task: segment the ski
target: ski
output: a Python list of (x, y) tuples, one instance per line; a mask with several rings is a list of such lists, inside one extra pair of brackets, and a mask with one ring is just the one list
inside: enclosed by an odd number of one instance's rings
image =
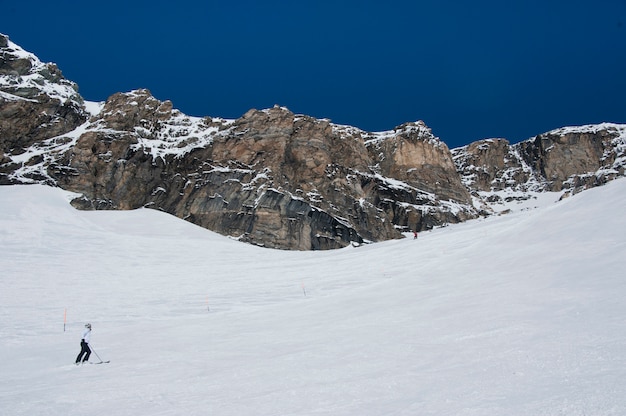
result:
[(89, 363), (91, 364), (99, 364), (110, 363), (110, 360), (106, 360), (108, 361), (92, 362)]

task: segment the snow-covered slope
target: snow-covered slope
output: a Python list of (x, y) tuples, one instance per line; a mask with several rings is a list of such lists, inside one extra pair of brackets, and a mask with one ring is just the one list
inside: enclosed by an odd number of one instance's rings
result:
[[(626, 266), (626, 180), (621, 179), (542, 208), (423, 232), (417, 240), (406, 239), (328, 252), (284, 252), (241, 244), (154, 210), (79, 212), (68, 206), (68, 193), (39, 185), (0, 187), (0, 255), (3, 271), (0, 281), (0, 354), (1, 358), (0, 408), (5, 415), (320, 415), (626, 415), (626, 332), (624, 327), (626, 284), (623, 273)], [(92, 361), (111, 360), (111, 364), (74, 366), (83, 324), (92, 322)]]

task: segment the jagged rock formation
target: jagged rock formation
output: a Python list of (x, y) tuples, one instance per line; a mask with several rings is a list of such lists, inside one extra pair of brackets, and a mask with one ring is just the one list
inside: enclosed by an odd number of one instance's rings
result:
[(554, 192), (565, 191), (565, 195), (570, 195), (595, 186), (601, 185), (620, 176), (624, 176), (626, 164), (626, 126), (608, 123), (602, 124), (563, 128), (551, 131), (513, 145), (503, 139), (490, 139), (481, 141), (453, 150), (454, 159), (465, 186), (474, 192), (491, 193), (507, 189), (521, 193), (550, 191)]
[[(444, 222), (457, 222), (475, 216), (469, 195), (459, 181), (447, 147), (433, 137), (423, 123), (407, 125), (399, 129), (389, 150), (381, 152), (381, 137), (306, 116), (298, 116), (281, 107), (264, 110), (252, 110), (237, 120), (187, 117), (172, 108), (171, 103), (157, 101), (146, 89), (124, 94), (115, 94), (105, 104), (101, 112), (84, 125), (71, 148), (62, 152), (48, 170), (51, 179), (60, 186), (85, 195), (76, 205), (85, 208), (112, 209), (130, 209), (145, 206), (155, 207), (215, 231), (253, 243), (270, 247), (305, 249), (322, 249), (342, 247), (351, 242), (374, 241), (401, 237), (397, 226), (425, 228)], [(403, 182), (387, 179), (392, 169), (400, 169), (383, 160), (403, 157), (397, 146), (416, 152), (416, 148), (439, 148), (431, 151), (444, 158), (426, 159), (410, 168), (429, 170), (423, 177), (407, 171)], [(442, 207), (434, 192), (444, 183), (454, 183), (447, 192), (455, 202)]]
[[(174, 109), (171, 102), (157, 100), (146, 90), (114, 94), (85, 121), (87, 112), (80, 99), (75, 99), (75, 86), (61, 78), (57, 85), (73, 90), (58, 100), (60, 106), (78, 106), (77, 114), (84, 118), (62, 130), (52, 129), (42, 136), (26, 140), (27, 132), (2, 129), (0, 140), (14, 145), (5, 147), (2, 181), (6, 183), (44, 182), (83, 194), (73, 205), (85, 209), (131, 209), (146, 206), (160, 209), (215, 231), (266, 247), (298, 249), (325, 249), (342, 247), (352, 242), (375, 241), (401, 237), (401, 230), (430, 228), (438, 224), (463, 221), (477, 215), (468, 192), (461, 184), (448, 149), (422, 122), (408, 123), (391, 132), (371, 133), (293, 113), (279, 106), (266, 110), (251, 110), (236, 120), (188, 117)], [(20, 59), (38, 61), (5, 38), (4, 67), (16, 67)], [(15, 90), (4, 89), (2, 109), (15, 100), (13, 92), (22, 87), (23, 75), (10, 74), (4, 85), (15, 84)], [(42, 103), (32, 97), (33, 102), (43, 114)]]
[[(50, 137), (57, 136), (73, 130), (87, 120), (87, 113), (84, 108), (83, 100), (77, 92), (77, 85), (65, 79), (55, 64), (43, 64), (33, 55), (24, 51), (10, 42), (6, 36), (0, 34), (0, 161), (4, 166), (8, 161), (6, 153), (18, 154), (22, 150)], [(3, 166), (1, 173), (10, 169)]]
[(575, 193), (593, 186), (597, 186), (624, 174), (626, 161), (624, 157), (626, 133), (626, 126), (607, 123), (596, 125), (563, 128), (539, 135), (535, 138), (519, 144), (519, 151), (533, 170), (538, 172), (547, 182), (547, 189), (551, 191), (570, 190)]
[(408, 123), (386, 132), (372, 133), (291, 112), (283, 107), (249, 111), (237, 120), (190, 117), (173, 108), (172, 102), (156, 100), (147, 89), (114, 94), (103, 104), (84, 102), (77, 92), (77, 86), (64, 78), (55, 66), (43, 63), (0, 35), (0, 183), (44, 183), (80, 193), (73, 205), (82, 209), (132, 209), (142, 207), (159, 209), (217, 232), (265, 247), (306, 250), (339, 248), (350, 244), (399, 238), (402, 231), (426, 229), (490, 214), (489, 197), (499, 190), (512, 189), (531, 191), (572, 189), (599, 184), (598, 169), (606, 172), (605, 179), (624, 174), (624, 126), (608, 125), (552, 132), (513, 146), (504, 140), (483, 141), (452, 151), (422, 122)]

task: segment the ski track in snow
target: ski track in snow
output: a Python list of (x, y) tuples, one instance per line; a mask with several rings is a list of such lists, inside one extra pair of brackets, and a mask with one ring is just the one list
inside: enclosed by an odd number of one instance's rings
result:
[[(1, 413), (8, 415), (321, 415), (626, 415), (625, 267), (626, 263), (626, 178), (555, 203), (542, 200), (537, 208), (419, 233), (418, 241), (411, 238), (328, 252), (294, 252), (270, 250), (239, 243), (154, 210), (81, 212), (69, 206), (70, 193), (37, 185), (0, 187), (0, 299)], [(93, 324), (91, 361), (112, 360), (110, 364), (73, 366), (85, 322)]]

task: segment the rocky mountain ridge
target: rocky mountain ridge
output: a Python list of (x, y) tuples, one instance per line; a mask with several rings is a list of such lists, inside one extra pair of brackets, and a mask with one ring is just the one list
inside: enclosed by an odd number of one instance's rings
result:
[(512, 145), (505, 139), (490, 139), (478, 141), (463, 147), (452, 150), (453, 157), (463, 183), (476, 196), (485, 201), (494, 209), (502, 200), (502, 195), (515, 199), (527, 199), (539, 192), (561, 192), (565, 197), (593, 187), (602, 185), (611, 180), (624, 175), (626, 160), (626, 125), (609, 123), (560, 128)]
[(427, 229), (496, 213), (501, 191), (519, 198), (530, 198), (535, 191), (576, 192), (624, 175), (626, 126), (609, 124), (562, 129), (513, 145), (502, 139), (481, 141), (451, 151), (422, 121), (407, 123), (389, 131), (373, 133), (294, 113), (283, 107), (249, 111), (237, 120), (189, 117), (174, 108), (171, 102), (158, 100), (146, 89), (111, 95), (105, 103), (84, 102), (75, 84), (65, 79), (54, 64), (44, 64), (0, 34), (0, 184), (44, 183), (80, 193), (73, 205), (82, 209), (131, 209), (151, 206), (209, 229), (254, 244), (275, 248), (304, 250), (341, 248), (347, 245), (402, 237), (402, 232)]

